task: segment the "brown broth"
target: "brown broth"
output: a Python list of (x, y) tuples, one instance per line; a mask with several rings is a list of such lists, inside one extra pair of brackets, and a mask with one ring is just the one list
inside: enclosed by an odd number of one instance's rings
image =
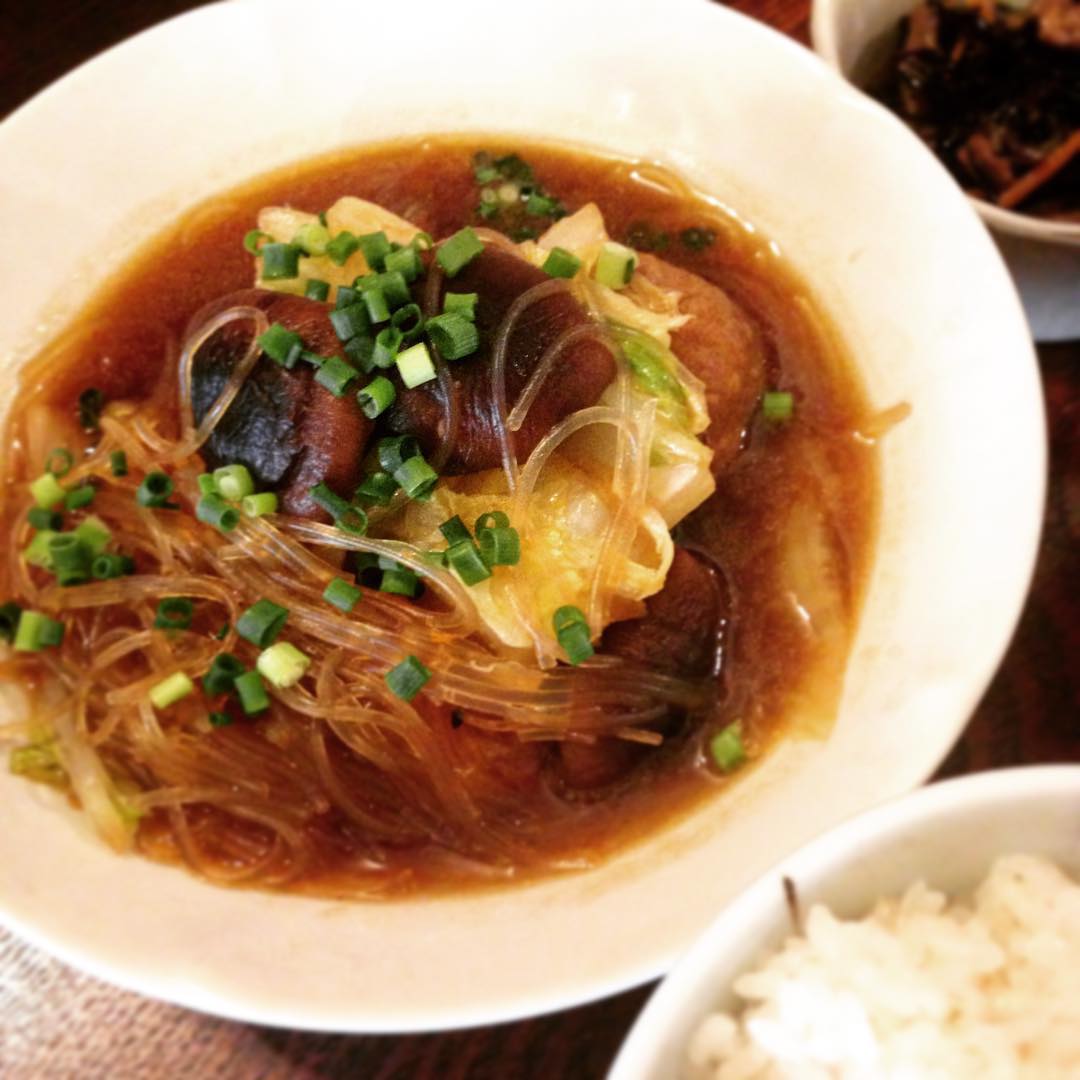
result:
[[(132, 398), (168, 428), (175, 427), (174, 365), (165, 361), (192, 314), (211, 299), (251, 284), (252, 263), (241, 242), (261, 207), (279, 203), (317, 212), (347, 194), (378, 202), (439, 238), (476, 219), (472, 155), (476, 149), (519, 153), (533, 166), (538, 181), (572, 211), (589, 200), (598, 203), (612, 236), (621, 240), (644, 224), (670, 238), (658, 255), (719, 285), (749, 314), (768, 345), (768, 384), (794, 390), (800, 403), (791, 422), (780, 426), (753, 419), (734, 464), (720, 477), (717, 494), (677, 529), (678, 538), (706, 547), (725, 569), (734, 604), (723, 670), (724, 694), (713, 718), (691, 735), (657, 751), (630, 784), (560, 815), (543, 842), (547, 858), (591, 863), (680, 817), (730, 782), (704, 763), (707, 736), (738, 719), (755, 758), (785, 733), (826, 730), (832, 721), (873, 547), (878, 498), (876, 451), (856, 434), (868, 411), (853, 364), (806, 288), (760, 236), (654, 167), (546, 143), (451, 137), (398, 142), (329, 155), (263, 176), (197, 208), (153, 240), (98, 292), (58, 343), (24, 369), (22, 405), (42, 400), (70, 412), (80, 391), (95, 385), (111, 399)], [(844, 610), (843, 629), (824, 643), (815, 639), (782, 587), (782, 538), (793, 507), (804, 504), (811, 487), (842, 559), (840, 588)], [(474, 867), (422, 851), (397, 850), (384, 893), (485, 883)], [(336, 859), (331, 846), (296, 886), (325, 894), (355, 891), (347, 858)], [(157, 858), (181, 858), (162, 818), (152, 815), (141, 825), (141, 847)], [(699, 252), (679, 240), (683, 229), (709, 227), (717, 239)], [(16, 452), (4, 479), (8, 486), (37, 472)], [(211, 836), (216, 811), (206, 811), (192, 826)], [(15, 417), (9, 448), (26, 442)]]

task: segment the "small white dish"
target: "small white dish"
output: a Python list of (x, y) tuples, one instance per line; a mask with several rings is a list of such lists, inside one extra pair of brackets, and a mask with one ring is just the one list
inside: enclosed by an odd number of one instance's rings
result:
[(1016, 853), (1038, 854), (1055, 861), (1074, 876), (1080, 875), (1080, 766), (1029, 767), (989, 772), (929, 786), (848, 821), (775, 866), (730, 904), (663, 982), (636, 1021), (611, 1070), (608, 1080), (671, 1080), (682, 1072), (688, 1039), (709, 1013), (737, 1006), (731, 983), (792, 933), (790, 909), (785, 898), (784, 878), (793, 882), (801, 911), (822, 902), (843, 918), (863, 917), (879, 897), (900, 894), (917, 879), (954, 895), (971, 892), (998, 856)]
[(1001, 658), (1026, 594), (1042, 518), (1046, 439), (1036, 363), (1021, 308), (1000, 258), (970, 207), (915, 138), (793, 41), (707, 0), (548, 0), (539, 19), (532, 7), (464, 0), (455, 3), (258, 0), (206, 6), (140, 35), (73, 72), (0, 125), (0, 232), (7, 246), (0, 267), (0, 409), (10, 402), (16, 368), (144, 238), (187, 207), (250, 177), (306, 155), (399, 135), (455, 131), (560, 138), (614, 153), (665, 161), (776, 241), (841, 332), (877, 407), (909, 401), (914, 412), (882, 443), (882, 505), (877, 557), (835, 727), (826, 741), (786, 741), (730, 790), (595, 869), (507, 889), (377, 903), (343, 903), (214, 887), (184, 872), (107, 851), (61, 799), (9, 774), (0, 775), (0, 921), (79, 967), (139, 992), (240, 1020), (342, 1032), (415, 1031), (490, 1023), (561, 1008), (637, 985), (662, 973), (737, 891), (785, 853), (841, 819), (923, 782), (955, 741)]
[[(993, 233), (1018, 286), (1035, 339), (1041, 341), (1069, 340), (1080, 336), (1080, 223), (1051, 221), (1004, 209), (974, 198), (970, 200)], [(864, 85), (868, 73), (875, 71), (886, 53), (895, 47), (897, 22), (915, 6), (916, 0), (814, 0), (811, 15), (811, 34), (814, 50), (829, 64), (857, 87)]]

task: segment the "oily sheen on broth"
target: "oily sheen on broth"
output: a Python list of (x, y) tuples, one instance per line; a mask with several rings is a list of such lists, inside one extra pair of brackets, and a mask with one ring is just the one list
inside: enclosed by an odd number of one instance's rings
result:
[[(22, 688), (26, 709), (7, 729), (14, 770), (62, 789), (114, 846), (189, 867), (219, 883), (371, 896), (498, 883), (593, 864), (714, 796), (782, 737), (826, 730), (835, 710), (873, 544), (877, 496), (876, 455), (856, 370), (803, 285), (760, 237), (661, 168), (551, 144), (460, 136), (386, 143), (299, 163), (226, 193), (163, 229), (23, 371), (18, 406), (7, 419), (1, 513), (9, 550), (0, 577), (12, 644), (0, 644), (0, 679)], [(396, 338), (364, 289), (398, 289), (385, 266), (412, 265)], [(56, 447), (72, 455), (53, 505), (32, 487)], [(404, 362), (378, 366), (371, 351), (387, 343), (433, 364), (415, 386)], [(480, 248), (451, 273), (440, 253), (467, 226)], [(293, 276), (271, 277), (267, 243), (302, 257)], [(444, 311), (467, 352), (445, 360), (437, 331)], [(396, 260), (348, 247), (354, 234), (385, 236)], [(362, 410), (355, 393), (381, 377), (391, 398)], [(267, 514), (251, 514), (227, 472), (248, 479)], [(93, 547), (93, 574), (63, 568)], [(297, 349), (274, 361), (266, 332)], [(299, 252), (291, 242), (296, 228), (319, 241)], [(347, 302), (367, 306), (343, 332)]]

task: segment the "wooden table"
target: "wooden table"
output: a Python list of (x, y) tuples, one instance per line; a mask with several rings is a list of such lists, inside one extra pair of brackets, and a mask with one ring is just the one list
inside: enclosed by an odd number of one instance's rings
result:
[[(453, 1033), (412, 1037), (338, 1037), (282, 1031), (222, 1021), (111, 988), (0, 932), (0, 1071), (10, 1080), (50, 1077), (121, 1080), (156, 1077), (311, 1078), (343, 1075), (370, 1078), (601, 1077), (652, 988), (646, 987), (581, 1008), (520, 1023)], [(1045, 533), (1031, 597), (1008, 655), (963, 738), (942, 769), (942, 776), (1020, 762), (1080, 760), (1080, 427), (1080, 341), (1039, 348), (1051, 433), (1051, 479)], [(0, 117), (89, 56), (131, 34), (196, 5), (189, 0), (57, 0), (44, 4), (7, 4), (0, 18)], [(733, 5), (806, 42), (808, 0), (740, 0)]]

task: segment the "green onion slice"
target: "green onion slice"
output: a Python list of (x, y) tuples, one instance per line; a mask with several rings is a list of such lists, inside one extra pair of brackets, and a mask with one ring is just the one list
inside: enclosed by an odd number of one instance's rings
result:
[(270, 646), (261, 653), (256, 662), (256, 670), (277, 689), (287, 689), (299, 683), (312, 663), (311, 658), (289, 642), (279, 642)]
[(375, 339), (371, 358), (373, 367), (385, 370), (393, 367), (404, 339), (403, 332), (391, 325), (380, 330)]
[(542, 267), (543, 271), (552, 277), (569, 279), (574, 277), (580, 269), (582, 264), (581, 259), (573, 253), (564, 248), (557, 246), (552, 248)]
[(305, 297), (311, 299), (321, 302), (326, 302), (329, 296), (330, 286), (325, 280), (312, 278), (308, 280), (305, 286)]
[(469, 542), (472, 538), (467, 528), (458, 514), (440, 524), (439, 529), (447, 542), (448, 546), (463, 542)]
[(520, 538), (516, 529), (509, 527), (479, 529), (476, 537), (480, 552), (484, 560), (489, 566), (502, 565), (517, 565), (520, 560)]
[(449, 291), (444, 294), (443, 301), (443, 312), (445, 313), (461, 315), (471, 321), (475, 321), (478, 298), (478, 293), (458, 293)]
[(66, 492), (64, 500), (65, 508), (70, 511), (84, 508), (92, 503), (96, 495), (96, 488), (90, 484), (85, 484)]
[(311, 222), (302, 225), (293, 239), (293, 244), (300, 247), (307, 255), (318, 257), (324, 255), (331, 237), (329, 230), (322, 223)]
[(34, 505), (27, 513), (27, 519), (32, 528), (36, 530), (59, 530), (63, 524), (63, 516), (60, 512)]
[(112, 533), (106, 524), (97, 516), (89, 515), (73, 531), (74, 535), (85, 544), (94, 557), (102, 553), (112, 538)]
[(376, 505), (385, 506), (389, 504), (398, 488), (396, 481), (386, 472), (378, 471), (367, 476), (362, 482), (355, 492), (355, 498)]
[(288, 618), (288, 610), (264, 598), (245, 610), (237, 621), (236, 630), (239, 635), (263, 650), (274, 642)]
[[(425, 342), (419, 342), (397, 355), (396, 362), (399, 373), (406, 387), (414, 388), (436, 378), (436, 370)], [(430, 320), (427, 325), (429, 329), (434, 320)], [(466, 323), (469, 327), (473, 324)]]
[(408, 435), (381, 438), (377, 445), (378, 459), (383, 470), (391, 475), (408, 459), (417, 456), (421, 453), (419, 442), (414, 436)]
[(278, 496), (271, 492), (246, 495), (241, 501), (241, 509), (244, 515), (250, 517), (260, 517), (277, 512), (279, 503)]
[(709, 743), (710, 754), (714, 762), (722, 772), (729, 773), (735, 770), (747, 761), (747, 755), (742, 735), (740, 722), (736, 721), (730, 724), (713, 737)]
[(412, 701), (431, 677), (431, 671), (422, 664), (415, 656), (410, 654), (400, 663), (386, 673), (385, 680), (391, 692), (403, 700)]
[(416, 573), (405, 567), (396, 565), (392, 567), (383, 569), (380, 580), (379, 591), (386, 593), (414, 598), (419, 594), (420, 580)]
[(159, 710), (163, 710), (182, 700), (194, 692), (195, 687), (189, 676), (182, 672), (176, 672), (160, 682), (150, 689), (148, 696), (152, 705)]
[(466, 226), (450, 237), (440, 245), (436, 253), (436, 258), (448, 277), (453, 278), (470, 262), (483, 251), (484, 245), (471, 227)]
[(208, 696), (212, 697), (231, 692), (235, 684), (235, 680), (245, 672), (246, 668), (242, 661), (230, 653), (220, 653), (214, 658), (209, 669), (202, 679), (202, 684), (204, 691)]
[(438, 481), (438, 474), (426, 461), (422, 456), (416, 456), (406, 460), (393, 474), (393, 478), (410, 499), (422, 500), (428, 497)]
[(122, 450), (115, 450), (110, 455), (110, 466), (113, 477), (122, 477), (128, 475), (128, 465), (126, 453)]
[(298, 245), (274, 242), (270, 242), (263, 245), (259, 252), (262, 262), (261, 277), (265, 280), (281, 280), (294, 279), (298, 276), (299, 260), (303, 252)]
[(134, 562), (129, 556), (112, 553), (103, 553), (95, 557), (91, 565), (91, 576), (97, 580), (109, 580), (129, 575), (134, 572)]
[(75, 459), (71, 452), (65, 448), (53, 448), (46, 457), (45, 470), (58, 478), (64, 477), (71, 469)]
[(326, 246), (326, 254), (336, 265), (341, 266), (359, 249), (360, 245), (358, 238), (348, 231), (343, 231), (331, 239)]
[(271, 241), (273, 238), (268, 234), (256, 228), (247, 232), (244, 237), (243, 242), (244, 249), (251, 255), (259, 255), (262, 244), (262, 241)]
[(339, 306), (327, 315), (339, 340), (345, 342), (358, 335), (367, 333), (371, 326), (371, 322), (365, 303), (358, 301), (343, 306)]
[(423, 271), (423, 265), (416, 248), (411, 245), (389, 253), (385, 257), (384, 264), (386, 272), (396, 272), (401, 274), (405, 281), (410, 283), (416, 281)]
[(362, 592), (360, 587), (341, 578), (334, 578), (327, 586), (323, 593), (323, 599), (345, 613), (350, 613), (361, 598)]
[(770, 391), (763, 394), (762, 401), (762, 414), (766, 420), (774, 422), (786, 422), (792, 418), (794, 410), (794, 397), (791, 392), (779, 391)]
[(426, 322), (424, 328), (432, 343), (445, 360), (456, 360), (470, 355), (476, 351), (479, 345), (479, 333), (474, 322), (462, 314), (451, 312), (432, 317)]
[(62, 501), (66, 493), (53, 473), (45, 472), (29, 484), (29, 489), (36, 505), (43, 509), (50, 509)]
[(358, 402), (365, 416), (371, 419), (375, 419), (393, 403), (396, 397), (396, 391), (392, 382), (383, 376), (377, 376), (357, 393)]
[(343, 397), (351, 384), (359, 375), (358, 371), (339, 357), (330, 356), (315, 373), (315, 381), (325, 388), (336, 397)]
[(239, 523), (240, 515), (236, 508), (230, 505), (218, 495), (210, 494), (201, 497), (196, 506), (196, 516), (199, 521), (213, 526), (223, 533), (227, 533), (233, 531)]
[(253, 494), (255, 487), (254, 482), (249, 471), (244, 465), (234, 463), (215, 469), (212, 475), (217, 492), (225, 499), (231, 501), (238, 501), (249, 495)]
[(357, 243), (363, 254), (366, 262), (372, 271), (379, 271), (383, 269), (385, 257), (391, 253), (391, 246), (385, 232), (379, 231), (357, 237)]
[(507, 528), (510, 524), (509, 518), (504, 512), (495, 510), (484, 514), (477, 518), (474, 528), (474, 532), (478, 533), (482, 530), (496, 528)]
[(160, 507), (164, 505), (172, 494), (174, 489), (173, 481), (165, 472), (153, 471), (146, 475), (136, 491), (136, 500), (139, 505), (147, 507)]
[(255, 715), (266, 711), (270, 706), (270, 699), (266, 691), (264, 682), (258, 671), (252, 670), (237, 677), (234, 682), (234, 690), (246, 715)]
[(190, 628), (194, 612), (194, 604), (190, 599), (183, 597), (166, 597), (159, 602), (156, 612), (154, 628), (171, 631), (178, 630), (186, 630)]
[(447, 563), (458, 575), (466, 586), (472, 586), (492, 576), (491, 571), (481, 555), (478, 549), (471, 539), (467, 539), (449, 546), (446, 553)]
[(607, 241), (602, 247), (593, 272), (595, 278), (599, 283), (614, 289), (622, 289), (631, 282), (637, 262), (637, 256), (632, 249), (613, 241)]
[(567, 656), (568, 661), (575, 666), (590, 658), (594, 653), (587, 621), (583, 612), (574, 605), (566, 605), (556, 610), (553, 616), (553, 627), (557, 639)]
[(273, 323), (256, 341), (264, 353), (281, 366), (289, 370), (293, 368), (300, 357), (303, 347), (302, 339), (299, 334), (289, 330), (280, 323)]
[(63, 640), (65, 629), (65, 624), (41, 613), (28, 610), (23, 610), (20, 616), (14, 637), (13, 646), (16, 651), (37, 652), (49, 647), (59, 646)]

